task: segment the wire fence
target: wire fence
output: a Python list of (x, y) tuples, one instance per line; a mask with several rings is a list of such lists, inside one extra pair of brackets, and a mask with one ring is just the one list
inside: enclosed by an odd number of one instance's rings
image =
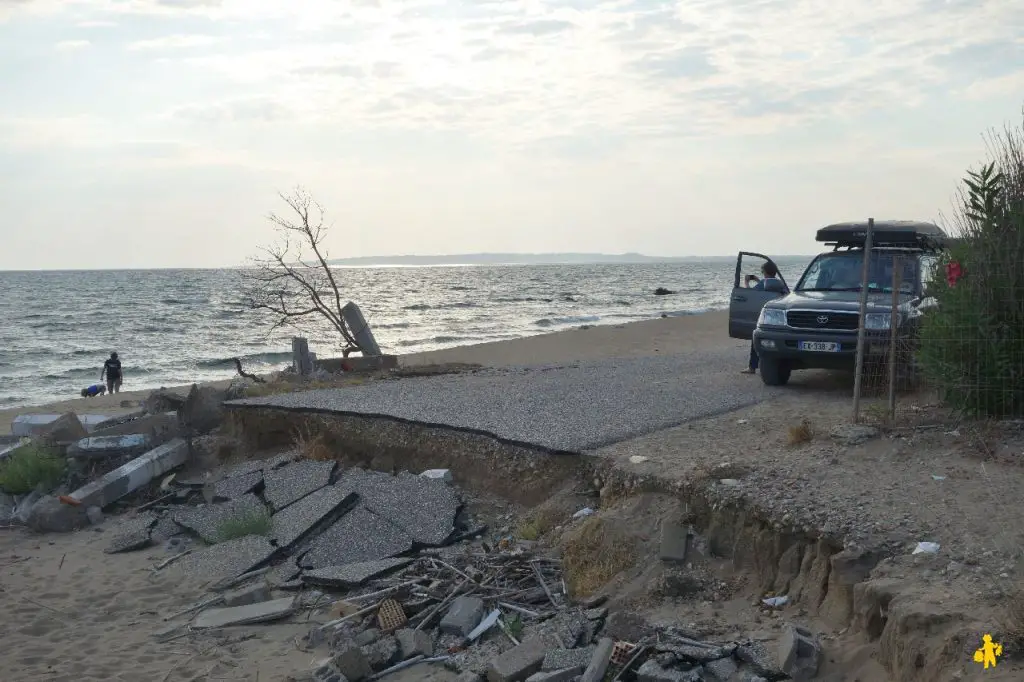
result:
[[(894, 425), (912, 419), (911, 409), (925, 404), (946, 407), (955, 418), (1014, 419), (1024, 417), (1024, 247), (1024, 238), (1007, 234), (1000, 240), (1005, 248), (970, 240), (962, 241), (920, 264), (920, 255), (884, 255), (890, 260), (888, 291), (872, 294), (866, 303), (862, 300), (853, 406), (854, 421), (882, 422)], [(884, 305), (888, 315), (888, 328), (863, 324)], [(916, 267), (922, 281), (907, 280)]]

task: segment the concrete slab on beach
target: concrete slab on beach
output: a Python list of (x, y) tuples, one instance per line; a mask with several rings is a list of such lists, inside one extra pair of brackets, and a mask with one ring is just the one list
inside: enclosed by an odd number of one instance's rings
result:
[(677, 425), (688, 421), (756, 404), (773, 394), (758, 378), (738, 374), (742, 359), (729, 347), (716, 350), (700, 349), (685, 354), (607, 359), (537, 367), (493, 368), (467, 374), (444, 375), (375, 382), (350, 387), (278, 395), (226, 403), (232, 408), (269, 407), (301, 412), (337, 413), (387, 418), (486, 434), (509, 442), (531, 446), (553, 452), (582, 452)]

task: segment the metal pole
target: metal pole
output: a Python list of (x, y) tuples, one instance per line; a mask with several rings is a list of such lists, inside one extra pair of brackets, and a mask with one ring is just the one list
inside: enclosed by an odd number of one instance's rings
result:
[(869, 218), (865, 239), (863, 265), (861, 282), (860, 309), (856, 353), (855, 378), (853, 408), (853, 422), (858, 424), (860, 415), (859, 409), (860, 405), (862, 378), (865, 348), (865, 323), (868, 295), (868, 281), (871, 252), (873, 240), (874, 218)]
[(899, 320), (898, 314), (899, 300), (899, 289), (901, 281), (902, 262), (895, 254), (893, 260), (892, 288), (889, 355), (889, 385), (888, 402), (889, 424), (895, 423), (896, 399), (897, 343)]

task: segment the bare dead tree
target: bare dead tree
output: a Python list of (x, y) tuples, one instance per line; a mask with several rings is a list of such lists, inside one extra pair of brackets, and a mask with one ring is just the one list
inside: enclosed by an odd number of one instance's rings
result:
[(299, 329), (316, 319), (326, 320), (343, 338), (345, 355), (360, 348), (342, 313), (343, 301), (341, 288), (328, 261), (328, 253), (323, 243), (329, 227), (324, 223), (325, 211), (304, 188), (298, 187), (290, 194), (278, 193), (290, 210), (285, 218), (273, 212), (267, 216), (278, 234), (278, 243), (262, 248), (263, 255), (254, 259), (251, 268), (243, 272), (244, 298), (252, 309), (266, 311), (274, 319), (271, 330), (287, 326)]

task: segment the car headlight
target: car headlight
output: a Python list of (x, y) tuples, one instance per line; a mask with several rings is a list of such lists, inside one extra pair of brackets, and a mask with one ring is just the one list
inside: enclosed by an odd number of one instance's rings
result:
[[(884, 313), (869, 313), (865, 315), (865, 329), (870, 330), (886, 330), (890, 329), (891, 313), (888, 312)], [(900, 315), (897, 319), (897, 327), (900, 323)]]
[(786, 326), (786, 316), (785, 311), (781, 309), (764, 307), (761, 311), (757, 324), (759, 326)]

